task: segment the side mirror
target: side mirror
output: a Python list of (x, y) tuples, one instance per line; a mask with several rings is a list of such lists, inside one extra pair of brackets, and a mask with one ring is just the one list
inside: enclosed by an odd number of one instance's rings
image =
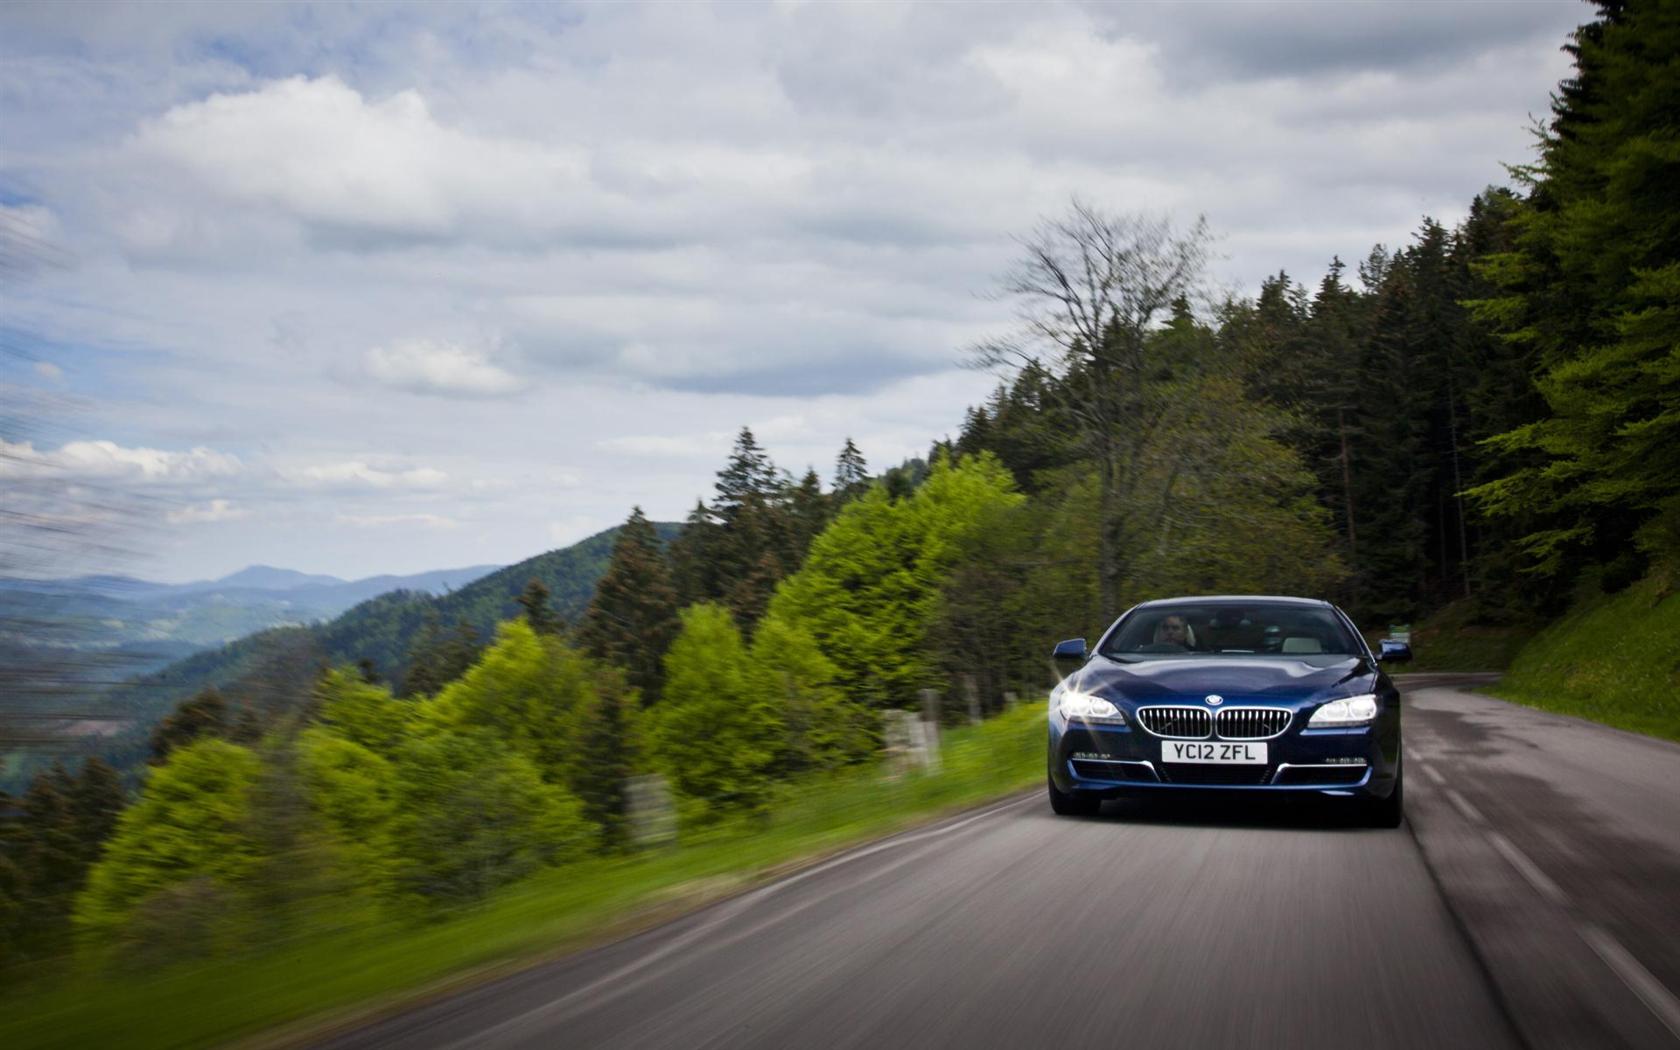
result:
[(1401, 663), (1410, 662), (1414, 656), (1408, 643), (1390, 639), (1384, 639), (1380, 641), (1380, 650), (1378, 656), (1379, 662), (1388, 663)]
[(1052, 656), (1058, 670), (1064, 677), (1086, 661), (1087, 655), (1086, 645), (1084, 637), (1060, 641), (1054, 648)]

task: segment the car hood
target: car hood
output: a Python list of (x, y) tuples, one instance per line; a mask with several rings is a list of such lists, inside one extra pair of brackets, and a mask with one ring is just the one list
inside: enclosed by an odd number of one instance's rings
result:
[(1256, 658), (1208, 656), (1180, 659), (1162, 658), (1123, 663), (1096, 655), (1067, 682), (1070, 687), (1113, 700), (1123, 699), (1136, 703), (1189, 700), (1200, 705), (1206, 695), (1217, 694), (1229, 701), (1290, 702), (1316, 701), (1375, 690), (1376, 670), (1364, 657), (1349, 657), (1326, 663), (1324, 657), (1315, 662), (1278, 657)]

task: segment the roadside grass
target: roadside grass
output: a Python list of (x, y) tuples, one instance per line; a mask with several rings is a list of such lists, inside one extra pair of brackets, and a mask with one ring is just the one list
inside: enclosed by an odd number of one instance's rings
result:
[(140, 973), (82, 969), (0, 991), (0, 1047), (209, 1046), (254, 1036), (262, 1044), (274, 1038), (316, 1032), (335, 1017), (358, 1016), (551, 956), (602, 941), (734, 892), (790, 866), (1040, 782), (1043, 776), (1044, 707), (1030, 703), (978, 726), (944, 731), (941, 771), (887, 780), (879, 766), (789, 785), (768, 818), (739, 820), (687, 838), (678, 846), (551, 869), (468, 910), (454, 911), (426, 924), (387, 924), (308, 934), (246, 954)]
[[(1509, 667), (1517, 654), (1539, 629), (1536, 625), (1489, 625), (1472, 622), (1467, 603), (1452, 603), (1412, 626), (1413, 661), (1401, 668), (1401, 673), (1502, 671)], [(1366, 632), (1368, 641), (1375, 650), (1378, 640), (1387, 635), (1387, 630)]]
[(1501, 681), (1490, 690), (1494, 695), (1529, 706), (1581, 717), (1640, 733), (1680, 742), (1680, 595), (1662, 596), (1657, 580), (1646, 580), (1612, 596), (1602, 597), (1582, 605), (1541, 631), (1521, 650)]

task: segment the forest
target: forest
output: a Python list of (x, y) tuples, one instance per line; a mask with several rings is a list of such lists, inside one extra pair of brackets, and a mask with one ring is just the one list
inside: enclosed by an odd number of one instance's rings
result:
[(556, 594), (532, 577), (513, 607), (466, 598), (443, 619), (405, 606), (400, 629), (352, 631), (335, 642), (330, 667), (298, 653), (267, 685), (205, 685), (157, 722), (130, 771), (96, 757), (42, 771), (18, 798), (1, 800), (0, 969), (64, 960), (118, 968), (254, 950), (322, 926), (412, 920), (475, 903), (540, 869), (636, 849), (626, 824), (630, 778), (663, 775), (684, 831), (770, 811), (784, 786), (877, 760), (883, 715), (935, 689), (950, 723), (1004, 709), (1006, 694), (1039, 699), (1055, 679), (1046, 657), (1056, 639), (1095, 634), (1133, 602), (1180, 593), (1290, 593), (1331, 598), (1370, 631), (1451, 611), (1463, 621), (1538, 628), (1586, 599), (1644, 585), (1666, 598), (1680, 574), (1680, 98), (1680, 8), (1661, 2), (1605, 2), (1569, 45), (1575, 73), (1558, 87), (1533, 160), (1473, 197), (1455, 225), (1424, 218), (1405, 245), (1353, 246), (1312, 286), (1278, 271), (1250, 298), (1218, 298), (1208, 273), (1216, 234), (1205, 225), (1078, 200), (1030, 232), (996, 291), (1016, 322), (963, 354), (1000, 378), (996, 391), (920, 457), (876, 471), (848, 439), (828, 475), (788, 473), (745, 427), (710, 492), (674, 530), (630, 510), (592, 594)]

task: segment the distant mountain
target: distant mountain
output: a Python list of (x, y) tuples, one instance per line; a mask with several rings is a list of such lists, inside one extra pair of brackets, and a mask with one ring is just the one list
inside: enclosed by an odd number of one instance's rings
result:
[(191, 652), (221, 645), (268, 628), (324, 622), (379, 594), (399, 590), (425, 594), (445, 594), (486, 575), (499, 566), (483, 565), (403, 576), (383, 575), (353, 581), (255, 565), (218, 580), (166, 585), (122, 576), (92, 576), (55, 580), (0, 578), (0, 636), (15, 645), (51, 651), (99, 652), (106, 655), (105, 665), (125, 667), (130, 675), (153, 670)]
[(263, 590), (290, 590), (306, 587), (330, 587), (344, 584), (348, 581), (327, 575), (310, 575), (292, 570), (260, 565), (253, 565), (211, 583), (206, 587), (215, 589), (248, 588)]
[[(197, 653), (113, 691), (100, 706), (111, 715), (148, 724), (181, 700), (212, 684), (234, 699), (266, 708), (295, 697), (296, 679), (302, 674), (305, 688), (320, 667), (368, 662), (375, 673), (388, 680), (400, 680), (412, 642), (429, 620), (446, 629), (464, 621), (487, 641), (497, 624), (520, 613), (516, 600), (532, 578), (550, 590), (552, 606), (561, 618), (574, 621), (583, 614), (608, 564), (619, 527), (614, 527), (566, 548), (550, 551), (473, 580), (446, 594), (429, 594), (413, 589), (389, 590), (354, 606), (328, 622), (263, 631), (215, 649)], [(660, 542), (668, 542), (682, 530), (678, 523), (655, 523)]]

